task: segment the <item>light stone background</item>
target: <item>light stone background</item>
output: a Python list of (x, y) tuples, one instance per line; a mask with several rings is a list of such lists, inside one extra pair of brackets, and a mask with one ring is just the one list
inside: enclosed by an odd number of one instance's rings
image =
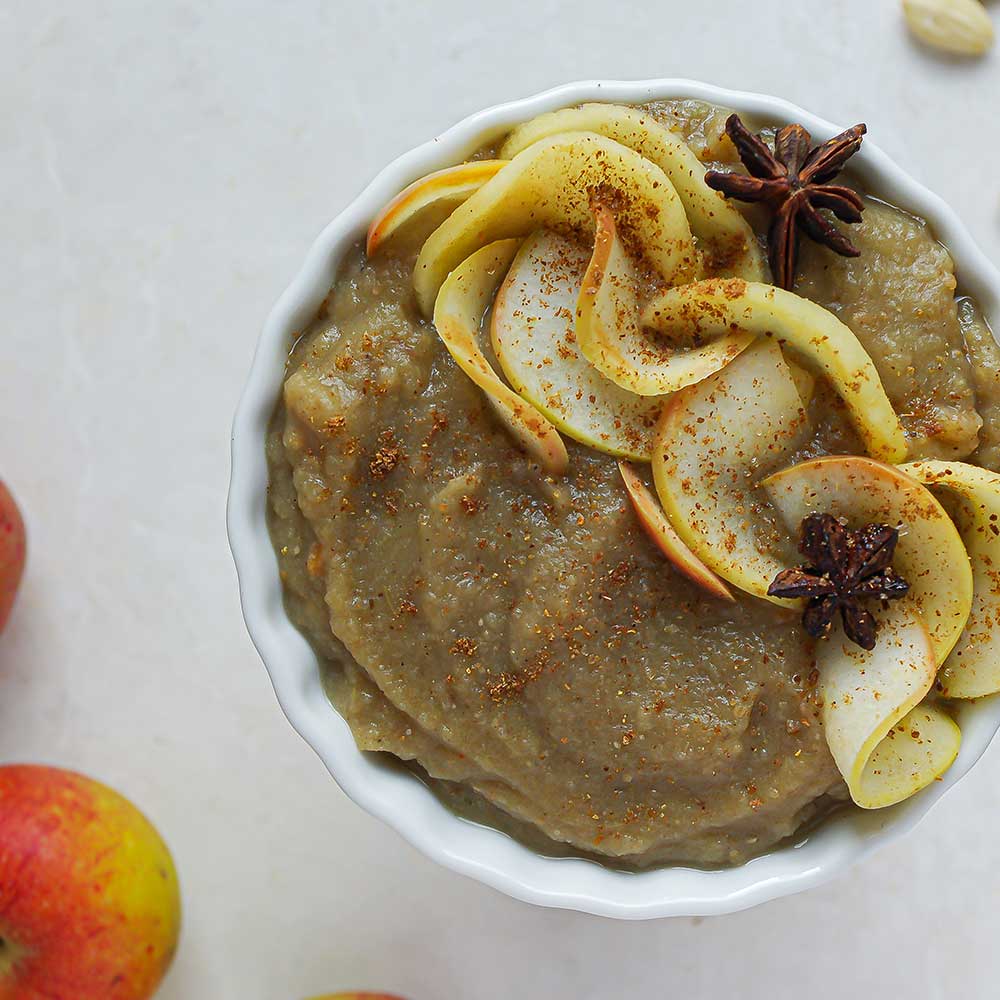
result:
[(285, 2), (8, 0), (0, 6), (0, 338), (0, 470), (28, 512), (30, 570), (11, 627), (0, 643), (0, 761), (41, 760), (82, 769), (120, 788), (153, 816), (177, 856), (186, 903), (183, 943), (161, 1000), (288, 1000), (348, 986), (398, 990), (415, 1000), (677, 996), (766, 998), (876, 996), (987, 998), (999, 992), (1000, 749), (995, 749), (914, 834), (829, 887), (727, 918), (627, 924), (529, 907), (436, 867), (347, 800), (284, 719), (242, 624), (223, 525), (230, 421), (262, 320), (320, 229), (386, 161), (478, 108), (576, 78), (685, 76), (784, 96), (844, 125), (866, 119), (873, 137), (917, 177), (948, 198), (987, 252), (1000, 260), (1000, 51), (973, 65), (936, 57), (908, 40), (895, 0), (615, 1), (578, 0)]

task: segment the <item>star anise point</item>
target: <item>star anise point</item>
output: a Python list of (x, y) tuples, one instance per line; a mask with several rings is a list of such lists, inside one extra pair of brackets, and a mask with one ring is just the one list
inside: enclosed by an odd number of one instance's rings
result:
[(752, 134), (735, 112), (728, 118), (725, 128), (749, 175), (711, 170), (705, 176), (706, 183), (724, 196), (767, 205), (774, 214), (768, 237), (769, 258), (775, 283), (785, 289), (793, 288), (801, 232), (842, 256), (857, 257), (861, 252), (822, 212), (827, 211), (843, 222), (854, 224), (860, 222), (864, 206), (859, 195), (846, 186), (830, 184), (851, 156), (859, 150), (868, 128), (862, 123), (813, 148), (809, 131), (799, 124), (786, 125), (776, 133), (773, 152), (761, 136)]

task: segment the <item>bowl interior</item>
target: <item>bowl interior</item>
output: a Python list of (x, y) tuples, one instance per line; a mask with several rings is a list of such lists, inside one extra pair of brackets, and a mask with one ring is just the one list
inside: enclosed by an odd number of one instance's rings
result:
[[(415, 777), (358, 750), (347, 725), (324, 696), (315, 653), (285, 615), (278, 569), (265, 524), (267, 477), (264, 444), (267, 425), (280, 392), (286, 353), (294, 336), (312, 319), (332, 284), (340, 257), (362, 236), (376, 210), (405, 185), (432, 170), (453, 164), (533, 115), (589, 100), (635, 103), (664, 98), (694, 98), (722, 105), (776, 124), (800, 121), (821, 141), (841, 129), (777, 98), (730, 91), (682, 79), (638, 82), (580, 82), (476, 114), (390, 164), (318, 237), (297, 276), (276, 304), (265, 325), (233, 427), (228, 525), (248, 630), (268, 670), (278, 699), (292, 724), (315, 749), (345, 792), (434, 860), (526, 901), (627, 918), (713, 914), (733, 911), (824, 882), (882, 844), (912, 828), (982, 755), (1000, 725), (1000, 696), (958, 706), (963, 738), (961, 753), (943, 780), (898, 806), (869, 813), (846, 809), (798, 841), (732, 869), (706, 871), (677, 867), (632, 874), (606, 868), (588, 860), (540, 856), (500, 832), (455, 817)], [(869, 140), (852, 160), (853, 173), (874, 193), (928, 221), (955, 258), (961, 290), (976, 297), (994, 331), (1000, 331), (1000, 277), (944, 202), (911, 179)]]

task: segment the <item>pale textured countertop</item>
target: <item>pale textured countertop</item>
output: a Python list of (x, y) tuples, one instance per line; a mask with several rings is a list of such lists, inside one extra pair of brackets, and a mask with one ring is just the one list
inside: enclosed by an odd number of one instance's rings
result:
[(186, 899), (184, 939), (162, 1000), (292, 1000), (333, 987), (393, 988), (417, 1000), (533, 998), (882, 996), (983, 998), (997, 996), (1000, 868), (1000, 751), (996, 747), (915, 833), (831, 886), (728, 918), (628, 924), (528, 907), (435, 866), (349, 802), (284, 719), (242, 626), (223, 522), (230, 420), (261, 322), (319, 230), (388, 159), (483, 106), (576, 78), (682, 76), (782, 95), (840, 123), (867, 120), (873, 139), (952, 203), (989, 255), (1000, 260), (1000, 51), (971, 65), (935, 58), (908, 42), (895, 0), (657, 2), (512, 0), (489, 7), (468, 2), (129, 2), (7, 0), (0, 13), (3, 365), (0, 386), (0, 469), (26, 508), (31, 535), (30, 572), (10, 629), (0, 642), (0, 760), (36, 759), (83, 769), (128, 793), (156, 820), (176, 854)]

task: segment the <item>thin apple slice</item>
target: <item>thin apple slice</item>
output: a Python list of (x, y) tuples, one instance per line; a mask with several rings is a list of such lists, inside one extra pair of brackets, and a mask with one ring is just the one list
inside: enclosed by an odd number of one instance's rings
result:
[(969, 617), (973, 590), (972, 572), (962, 539), (944, 508), (926, 487), (899, 469), (867, 457), (837, 455), (806, 461), (769, 476), (760, 484), (780, 514), (789, 532), (797, 537), (802, 520), (811, 513), (825, 512), (846, 520), (853, 528), (868, 523), (881, 523), (900, 528), (893, 566), (911, 587), (900, 603), (911, 605), (928, 625), (937, 663), (943, 663), (960, 636)]
[(487, 396), (497, 414), (521, 446), (551, 475), (563, 475), (568, 465), (568, 456), (564, 443), (555, 428), (528, 403), (517, 395), (499, 378), (482, 351), (479, 341), (479, 332), (484, 314), (518, 249), (519, 241), (512, 239), (492, 243), (473, 254), (451, 273), (440, 289), (435, 303), (433, 323), (441, 339), (460, 368)]
[(495, 298), (491, 323), (493, 350), (506, 377), (516, 392), (530, 402), (560, 430), (581, 443), (613, 455), (649, 461), (653, 438), (662, 402), (632, 394), (602, 376), (581, 354), (574, 333), (574, 310), (588, 256), (586, 249), (576, 242), (546, 229), (526, 238)]
[(888, 806), (911, 796), (929, 785), (946, 771), (957, 757), (961, 744), (961, 732), (957, 723), (936, 704), (923, 702), (901, 719), (877, 746), (861, 778), (859, 805), (869, 808)]
[(839, 631), (829, 639), (817, 643), (818, 692), (822, 700), (821, 718), (829, 748), (856, 805), (868, 809), (886, 807), (910, 796), (932, 782), (950, 766), (958, 751), (961, 736), (955, 723), (937, 707), (920, 703), (933, 683), (937, 668), (934, 647), (926, 622), (911, 608), (899, 601), (881, 614), (878, 642), (871, 652), (850, 643)]
[(728, 588), (687, 546), (670, 524), (657, 500), (632, 466), (621, 460), (618, 464), (625, 487), (638, 519), (651, 540), (663, 553), (676, 569), (713, 596), (729, 601), (735, 600)]
[(698, 347), (672, 346), (654, 335), (643, 334), (640, 328), (639, 281), (636, 271), (618, 235), (614, 214), (605, 204), (594, 205), (595, 237), (593, 254), (583, 280), (576, 311), (576, 337), (583, 355), (607, 378), (623, 388), (640, 395), (664, 395), (700, 381), (726, 365), (756, 339), (755, 333), (740, 331), (728, 332)]
[(418, 216), (436, 209), (443, 211), (456, 208), (498, 172), (506, 164), (506, 160), (482, 160), (463, 163), (431, 173), (411, 183), (385, 205), (371, 222), (367, 235), (366, 254), (371, 257), (384, 247), (389, 239)]
[(795, 383), (803, 408), (807, 410), (815, 394), (815, 377), (808, 371), (786, 356), (785, 359)]
[(976, 698), (1000, 692), (1000, 545), (1000, 475), (967, 463), (938, 461), (921, 461), (902, 466), (902, 470), (924, 484), (945, 489), (960, 501), (957, 517), (957, 526), (972, 564), (973, 580), (972, 610), (961, 636), (939, 672), (938, 681), (943, 696), (954, 698)]
[(622, 205), (621, 221), (663, 281), (669, 284), (692, 276), (696, 263), (696, 254), (684, 209), (671, 184), (661, 169), (631, 149), (593, 132), (564, 133), (534, 144), (516, 156), (457, 209), (430, 236), (421, 249), (414, 269), (414, 285), (419, 305), (429, 315), (437, 292), (449, 272), (475, 250), (494, 240), (527, 235), (542, 227), (593, 234), (590, 200), (596, 195)]
[(763, 253), (752, 229), (739, 210), (704, 183), (705, 167), (691, 148), (679, 137), (643, 110), (614, 104), (588, 103), (576, 108), (563, 109), (541, 115), (514, 129), (501, 148), (500, 155), (509, 159), (540, 140), (568, 131), (587, 131), (597, 133), (631, 148), (661, 168), (673, 184), (686, 210), (691, 229), (705, 248), (710, 273), (734, 276), (757, 281), (767, 280), (767, 270)]
[(765, 338), (754, 344), (723, 370), (673, 396), (665, 408), (653, 453), (652, 464), (657, 493), (672, 526), (697, 557), (727, 582), (747, 592), (785, 607), (796, 604), (766, 595), (774, 576), (787, 566), (782, 548), (791, 545), (784, 525), (776, 526), (768, 517), (766, 500), (754, 487), (764, 469), (781, 464), (801, 441), (808, 424), (794, 380), (776, 342)]
[(676, 330), (705, 337), (739, 330), (772, 337), (793, 347), (806, 361), (814, 364), (830, 381), (847, 406), (853, 422), (871, 455), (889, 463), (904, 461), (907, 449), (902, 427), (887, 396), (873, 362), (852, 331), (833, 314), (809, 300), (774, 286), (735, 279), (709, 279), (668, 290), (648, 304), (643, 314), (643, 324), (662, 331)]

